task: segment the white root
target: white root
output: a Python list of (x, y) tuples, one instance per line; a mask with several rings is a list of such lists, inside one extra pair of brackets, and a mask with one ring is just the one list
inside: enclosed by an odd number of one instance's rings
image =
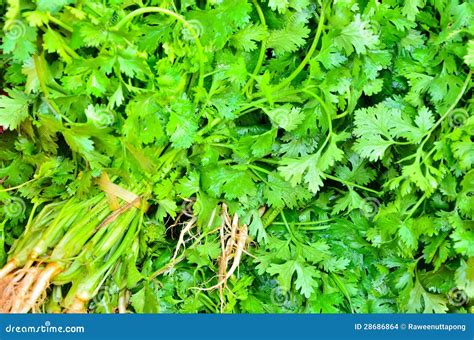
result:
[(20, 313), (26, 313), (33, 309), (44, 292), (47, 288), (50, 282), (51, 278), (57, 274), (62, 269), (55, 263), (51, 263), (39, 274), (36, 283), (33, 287), (30, 295), (25, 304), (15, 312)]
[(31, 268), (27, 273), (23, 279), (22, 279), (19, 291), (15, 295), (15, 300), (12, 307), (11, 308), (11, 312), (13, 313), (17, 313), (17, 312), (21, 307), (28, 295), (28, 293), (36, 278), (38, 274), (38, 269), (36, 268)]
[(236, 270), (240, 263), (240, 260), (247, 240), (248, 234), (248, 230), (246, 225), (244, 225), (239, 231), (237, 244), (235, 253), (232, 265), (230, 269), (228, 270), (227, 274), (221, 282), (220, 284), (225, 283), (233, 274)]
[[(218, 266), (219, 270), (218, 275), (218, 283), (212, 287), (206, 288), (198, 288), (199, 290), (206, 291), (218, 288), (221, 302), (221, 312), (223, 309), (224, 302), (223, 295), (223, 288), (225, 287), (228, 280), (234, 273), (240, 264), (240, 261), (243, 253), (246, 253), (245, 247), (248, 237), (248, 228), (246, 224), (239, 228), (238, 220), (238, 216), (236, 213), (231, 220), (227, 211), (227, 207), (224, 203), (223, 208), (223, 224), (220, 229), (221, 255), (218, 261)], [(233, 258), (231, 266), (227, 271), (228, 263)], [(228, 230), (229, 234), (226, 238), (224, 230)], [(227, 243), (225, 241), (227, 237)]]
[(14, 260), (10, 260), (1, 270), (0, 268), (0, 280), (7, 276), (7, 275), (15, 269), (16, 269), (17, 266)]
[[(220, 236), (221, 252), (221, 256), (219, 257), (218, 270), (219, 270), (218, 277), (219, 283), (225, 276), (225, 272), (228, 265), (228, 260), (225, 242), (225, 218), (220, 229)], [(223, 292), (223, 287), (222, 284), (219, 288), (220, 305), (221, 312), (223, 312), (225, 304), (225, 302)]]
[(76, 296), (73, 302), (70, 306), (65, 312), (65, 313), (70, 314), (81, 314), (86, 313), (86, 307), (85, 309), (86, 301), (81, 298)]
[(127, 308), (129, 301), (129, 297), (130, 295), (128, 290), (125, 290), (120, 294), (118, 304), (118, 311), (120, 314), (124, 314), (127, 313)]
[(197, 219), (198, 218), (194, 217), (192, 219), (188, 221), (185, 227), (181, 230), (177, 245), (172, 259), (171, 262), (174, 262), (178, 254), (179, 249), (186, 244), (184, 238), (185, 236), (192, 228)]

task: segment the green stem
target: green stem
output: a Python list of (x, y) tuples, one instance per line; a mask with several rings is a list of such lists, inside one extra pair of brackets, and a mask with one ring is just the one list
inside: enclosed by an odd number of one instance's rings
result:
[(374, 193), (375, 194), (379, 195), (382, 194), (378, 191), (365, 187), (352, 182), (349, 182), (333, 176), (325, 173), (324, 176), (330, 179), (341, 183), (349, 187), (355, 187), (360, 189), (363, 190)]
[(254, 169), (250, 169), (253, 174), (261, 181), (268, 185), (269, 185), (268, 180), (267, 182), (263, 176), (259, 173), (260, 172)]
[[(248, 112), (247, 110), (252, 109), (260, 109), (260, 104), (263, 103), (267, 102), (269, 100), (266, 98), (261, 98), (259, 99), (254, 101), (246, 105), (241, 107), (238, 112), (235, 113), (237, 117), (238, 117)], [(222, 122), (222, 118), (216, 118), (211, 121), (211, 123), (207, 125), (200, 130), (199, 130), (197, 134), (198, 136), (202, 136), (204, 135), (213, 128), (217, 125)], [(285, 95), (295, 94), (300, 92), (302, 91), (298, 91), (293, 90), (289, 91), (283, 91), (279, 93), (279, 97), (281, 97)]]
[(304, 88), (303, 92), (311, 96), (317, 100), (319, 102), (325, 113), (328, 121), (328, 134), (321, 148), (320, 147), (321, 152), (325, 147), (328, 144), (333, 132), (332, 123), (332, 118), (330, 112), (329, 114), (329, 109), (322, 99), (321, 97), (320, 97), (316, 94)]
[(273, 222), (283, 209), (282, 207), (270, 207), (272, 208), (268, 209), (262, 217), (261, 219), (264, 226), (265, 227), (267, 227), (273, 223)]
[(355, 313), (352, 303), (351, 297), (347, 289), (347, 288), (337, 275), (334, 273), (330, 273), (329, 276), (330, 276), (347, 299), (349, 303), (351, 310), (352, 313)]
[(210, 145), (218, 147), (228, 148), (234, 150), (237, 148), (234, 145), (221, 143), (210, 143), (207, 145)]
[(324, 5), (321, 10), (320, 18), (316, 32), (315, 37), (311, 46), (308, 52), (303, 60), (295, 70), (291, 73), (289, 77), (285, 79), (278, 85), (274, 87), (273, 91), (278, 91), (290, 84), (300, 73), (308, 63), (315, 51), (317, 46), (324, 26), (325, 14), (325, 10)]
[(471, 69), (468, 74), (458, 95), (451, 105), (447, 110), (444, 115), (440, 117), (440, 118), (426, 134), (419, 148), (419, 150), (423, 149), (424, 144), (427, 142), (433, 132), (449, 115), (455, 108), (461, 99), (469, 84), (473, 72)]
[(251, 169), (255, 169), (256, 170), (264, 173), (270, 175), (271, 173), (271, 172), (265, 169), (255, 165), (249, 164), (247, 164), (247, 167)]
[[(332, 221), (335, 219), (328, 219), (324, 220), (314, 221), (296, 222), (291, 222), (294, 223), (296, 225), (314, 225), (327, 223)], [(285, 223), (281, 222), (273, 222), (273, 224), (277, 225), (281, 225)]]
[(48, 249), (50, 247), (54, 246), (58, 239), (69, 227), (75, 220), (79, 219), (83, 210), (86, 205), (87, 207), (87, 202), (82, 203), (78, 203), (72, 199), (71, 199), (62, 207), (59, 213), (44, 232), (34, 247), (31, 255), (33, 259), (44, 254)]
[(290, 238), (295, 244), (302, 243), (296, 236), (291, 229), (291, 228), (286, 219), (286, 217), (283, 210), (280, 212), (281, 218), (282, 216), (283, 223), (289, 234)]
[(400, 146), (407, 145), (412, 145), (413, 143), (408, 141), (402, 142), (397, 141), (393, 140), (391, 140), (392, 143), (396, 145), (402, 145)]
[[(56, 207), (60, 207), (66, 203), (62, 201), (60, 201), (55, 203), (51, 203), (47, 205), (40, 211), (38, 215), (31, 219), (33, 214), (30, 214), (31, 223), (29, 220), (26, 227), (24, 231), (20, 238), (16, 241), (10, 250), (10, 258), (19, 258), (24, 255), (25, 258), (29, 255), (30, 251), (35, 245), (37, 240), (39, 239), (43, 232), (57, 216), (60, 209), (56, 209)], [(30, 250), (25, 251), (26, 247)], [(18, 263), (20, 263), (23, 261), (19, 260)], [(22, 255), (17, 255), (21, 253)]]
[(409, 212), (407, 216), (404, 220), (403, 222), (406, 222), (415, 212), (424, 201), (427, 197), (427, 196), (425, 193), (417, 202), (412, 208)]
[(70, 26), (66, 24), (62, 21), (56, 18), (49, 13), (48, 12), (48, 17), (49, 21), (50, 21), (61, 27), (70, 32), (73, 32), (73, 28)]
[(345, 111), (341, 114), (340, 115), (336, 115), (334, 116), (334, 120), (340, 119), (345, 117), (346, 116), (350, 113), (352, 112), (353, 108), (352, 109), (352, 104), (350, 88), (349, 89), (349, 97), (347, 107)]
[(203, 87), (205, 74), (204, 73), (204, 63), (205, 59), (204, 55), (203, 48), (198, 35), (190, 23), (182, 16), (172, 11), (163, 8), (157, 7), (148, 7), (144, 8), (141, 8), (133, 11), (128, 14), (117, 23), (111, 30), (119, 30), (124, 26), (132, 19), (137, 16), (148, 13), (158, 13), (170, 16), (172, 17), (181, 23), (188, 29), (194, 39), (199, 57), (200, 70), (198, 84), (199, 87)]
[(108, 203), (105, 198), (91, 209), (89, 214), (82, 220), (78, 221), (68, 230), (55, 247), (50, 256), (52, 259), (59, 262), (62, 259), (71, 258), (77, 255), (82, 249), (84, 245), (91, 236), (96, 228), (104, 218), (106, 218), (110, 211), (108, 207)]
[(67, 45), (64, 45), (65, 50), (75, 59), (81, 59), (82, 57), (73, 49)]
[(34, 203), (33, 207), (30, 214), (26, 225), (24, 230), (24, 234), (27, 234), (30, 230), (32, 224), (33, 218), (35, 214), (36, 210), (42, 202), (39, 199), (39, 201)]
[(256, 161), (260, 162), (276, 165), (280, 165), (280, 161), (271, 159), (263, 158), (261, 158)]
[(349, 113), (349, 112), (347, 109), (346, 111), (339, 115), (336, 115), (334, 118), (335, 120), (340, 119), (348, 115)]
[(33, 182), (39, 179), (40, 178), (34, 178), (30, 180), (19, 185), (12, 187), (10, 187), (5, 189), (1, 189), (0, 192), (6, 192), (16, 190), (21, 188), (32, 182)]
[[(242, 90), (242, 93), (247, 93), (247, 96), (248, 95), (252, 94), (248, 91), (250, 91), (253, 84), (256, 76), (258, 75), (263, 64), (263, 63), (265, 56), (266, 46), (265, 37), (262, 41), (262, 42), (257, 63), (252, 74), (250, 78), (245, 85)], [(266, 21), (265, 17), (261, 8), (257, 1), (253, 0), (253, 3), (257, 11), (261, 24), (265, 30), (266, 31), (267, 30)]]
[[(434, 131), (451, 113), (455, 108), (463, 96), (470, 82), (473, 71), (471, 69), (468, 74), (458, 95), (451, 105), (447, 110), (424, 136), (424, 137), (414, 156), (415, 156), (415, 162), (421, 163), (426, 163), (426, 162), (435, 150), (434, 146), (427, 154), (423, 152), (424, 146), (431, 136)], [(421, 203), (426, 197), (426, 195), (423, 195), (419, 203)], [(408, 216), (405, 221), (414, 213), (414, 209)], [(413, 156), (410, 156), (404, 159), (410, 159)], [(418, 202), (415, 210), (419, 206)]]
[(428, 152), (427, 152), (425, 157), (423, 157), (423, 159), (422, 163), (426, 164), (426, 163), (434, 152), (436, 151), (436, 146), (437, 145), (433, 146), (431, 150)]
[(73, 282), (73, 286), (65, 299), (66, 305), (70, 304), (76, 296), (77, 297), (86, 298), (87, 300), (91, 299), (104, 277), (104, 275), (129, 248), (136, 237), (139, 231), (142, 219), (138, 220), (135, 218), (128, 221), (127, 225), (128, 229), (117, 247), (98, 268), (93, 268), (92, 271), (84, 275), (80, 281)]
[(48, 73), (48, 69), (45, 61), (43, 56), (34, 55), (33, 57), (35, 68), (40, 86), (44, 96), (44, 100), (51, 111), (69, 123), (73, 122), (67, 117), (61, 114), (61, 112), (55, 102), (50, 97), (49, 91), (47, 85)]
[(299, 224), (298, 223), (294, 225), (298, 225), (299, 227), (299, 229), (306, 231), (314, 231), (325, 230), (330, 228), (331, 227), (327, 225), (325, 226), (317, 226), (305, 225), (299, 226)]

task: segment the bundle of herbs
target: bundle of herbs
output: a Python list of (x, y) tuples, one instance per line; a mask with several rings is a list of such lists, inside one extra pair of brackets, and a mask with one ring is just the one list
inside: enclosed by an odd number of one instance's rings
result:
[(474, 65), (474, 4), (455, 0), (424, 1), (228, 0), (219, 1), (117, 0), (0, 0), (4, 20), (1, 46), (0, 147), (0, 260), (0, 309), (5, 312), (178, 312), (182, 313), (299, 312), (472, 312), (474, 293), (473, 157), (472, 72)]

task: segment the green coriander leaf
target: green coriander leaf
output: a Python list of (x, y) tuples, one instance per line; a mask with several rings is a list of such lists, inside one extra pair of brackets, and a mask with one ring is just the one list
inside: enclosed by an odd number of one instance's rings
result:
[(305, 119), (304, 114), (301, 109), (296, 107), (292, 107), (292, 106), (288, 104), (283, 106), (282, 106), (266, 111), (265, 111), (275, 125), (284, 129), (288, 131), (291, 131), (297, 128), (300, 123)]
[(11, 54), (14, 60), (21, 62), (28, 60), (37, 50), (35, 42), (37, 37), (37, 32), (36, 28), (32, 27), (22, 20), (14, 20), (6, 23), (4, 29), (5, 35), (2, 39), (2, 44), (3, 54)]
[(4, 95), (0, 96), (0, 125), (7, 129), (13, 130), (17, 128), (23, 120), (24, 121), (29, 115), (29, 110), (28, 110), (31, 99), (27, 94), (15, 89), (10, 90), (6, 90), (9, 96)]
[(169, 121), (166, 126), (166, 131), (169, 136), (172, 143), (176, 148), (187, 148), (191, 146), (195, 137), (198, 128), (197, 117), (194, 106), (191, 102), (182, 100), (172, 105)]
[(356, 14), (352, 22), (348, 25), (342, 29), (340, 35), (335, 38), (335, 44), (340, 47), (344, 50), (347, 56), (351, 55), (355, 48), (356, 54), (365, 54), (369, 48), (370, 49), (375, 48), (379, 41), (377, 36), (372, 31), (368, 22), (361, 20), (360, 14)]

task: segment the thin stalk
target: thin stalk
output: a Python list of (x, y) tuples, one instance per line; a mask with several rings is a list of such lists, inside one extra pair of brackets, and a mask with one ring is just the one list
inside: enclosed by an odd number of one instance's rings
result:
[(131, 20), (135, 17), (141, 15), (149, 13), (158, 13), (170, 16), (178, 21), (183, 24), (183, 26), (187, 28), (191, 34), (196, 45), (199, 57), (200, 70), (198, 84), (199, 87), (203, 87), (205, 74), (204, 71), (204, 65), (205, 59), (204, 55), (203, 48), (198, 35), (190, 23), (182, 16), (172, 11), (159, 7), (147, 7), (134, 10), (128, 14), (117, 23), (112, 29), (117, 31), (127, 24)]
[[(473, 71), (471, 69), (468, 74), (458, 95), (451, 105), (426, 134), (425, 134), (423, 139), (415, 154), (404, 159), (408, 159), (414, 156), (415, 158), (414, 163), (425, 163), (432, 153), (434, 152), (435, 148), (432, 148), (429, 153), (424, 155), (424, 146), (431, 136), (431, 135), (439, 126), (449, 115), (455, 108), (459, 102), (462, 98), (470, 82)], [(425, 195), (421, 197), (424, 199)], [(410, 216), (414, 211), (408, 215)]]
[(349, 182), (333, 176), (325, 173), (324, 176), (330, 179), (341, 183), (349, 187), (354, 187), (379, 195), (381, 194), (381, 192), (365, 187), (352, 182)]
[(68, 293), (66, 299), (69, 304), (73, 303), (78, 299), (86, 302), (92, 298), (95, 291), (100, 283), (103, 276), (129, 248), (135, 239), (140, 227), (142, 219), (138, 219), (136, 217), (126, 224), (127, 228), (130, 225), (120, 244), (113, 252), (103, 265), (96, 269), (94, 269), (91, 275), (87, 275), (76, 284), (75, 282), (76, 289), (71, 289), (71, 293)]
[(412, 217), (412, 216), (427, 197), (427, 196), (425, 193), (410, 210), (408, 214), (403, 221), (404, 222), (406, 222), (408, 219)]
[(255, 165), (250, 164), (246, 164), (247, 168), (253, 169), (258, 171), (261, 172), (262, 172), (269, 175), (271, 174), (271, 171), (269, 171), (265, 169)]
[[(30, 231), (33, 219), (34, 219), (34, 215), (37, 209), (41, 203), (39, 200), (38, 202), (34, 203), (33, 207), (28, 219), (27, 223), (23, 232), (23, 235), (28, 235)], [(43, 211), (41, 211), (40, 214), (42, 216)]]
[(349, 113), (349, 112), (347, 109), (346, 111), (339, 115), (334, 116), (334, 118), (335, 120), (340, 119), (348, 115)]
[(19, 243), (15, 244), (15, 250), (11, 255), (10, 253), (8, 264), (13, 263), (16, 267), (23, 266), (28, 260), (32, 251), (37, 243), (40, 239), (42, 235), (42, 231), (36, 231), (31, 233), (27, 239), (23, 239), (24, 242)]
[[(302, 225), (303, 226), (299, 226), (299, 229), (306, 231), (314, 231), (325, 230), (330, 228), (330, 226), (318, 226)], [(297, 223), (296, 225), (298, 225)]]
[(256, 161), (270, 164), (275, 165), (280, 165), (280, 161), (275, 160), (271, 159), (263, 158), (261, 158)]
[[(290, 222), (296, 225), (302, 225), (300, 226), (311, 225), (315, 225), (327, 223), (335, 220), (333, 219), (325, 219), (327, 220), (313, 221), (295, 222)], [(281, 222), (273, 222), (273, 224), (278, 225), (282, 225), (285, 223)]]
[(458, 95), (451, 105), (447, 110), (425, 135), (425, 137), (422, 142), (419, 148), (419, 149), (423, 149), (424, 144), (425, 144), (430, 137), (433, 132), (449, 115), (455, 108), (461, 99), (468, 86), (470, 82), (473, 71), (474, 70), (470, 70), (468, 74)]
[(99, 197), (95, 197), (87, 201), (78, 203), (72, 199), (65, 204), (58, 215), (48, 228), (44, 232), (41, 238), (34, 247), (31, 257), (35, 258), (43, 254), (50, 247), (57, 243), (61, 234), (67, 231), (67, 230), (73, 222), (82, 217), (81, 211), (90, 204), (95, 204)]
[(51, 258), (58, 261), (72, 257), (78, 254), (84, 245), (94, 232), (96, 227), (109, 213), (107, 201), (104, 199), (88, 213), (88, 216), (84, 219), (73, 225), (65, 234), (56, 246), (51, 254)]
[[(268, 101), (268, 99), (264, 97), (254, 101), (248, 104), (241, 107), (238, 112), (236, 112), (237, 117), (249, 112), (248, 109), (253, 111), (260, 108), (260, 104), (264, 103)], [(202, 136), (204, 135), (220, 123), (222, 122), (222, 118), (216, 118), (211, 121), (211, 123), (200, 129), (197, 133), (198, 136)], [(301, 92), (300, 90), (286, 90), (278, 93), (277, 98), (273, 101), (277, 101), (279, 97), (280, 98), (290, 95), (297, 94)]]
[(332, 118), (329, 109), (320, 96), (319, 96), (311, 91), (304, 89), (303, 92), (311, 96), (317, 100), (320, 104), (326, 114), (326, 115), (328, 122), (328, 134), (323, 144), (320, 149), (322, 151), (329, 142), (333, 132), (332, 122)]
[(347, 289), (347, 288), (337, 275), (334, 273), (329, 273), (330, 276), (347, 299), (349, 303), (351, 310), (352, 313), (355, 313), (352, 302), (351, 297)]
[(36, 54), (33, 58), (36, 74), (37, 74), (39, 83), (44, 96), (44, 100), (47, 105), (51, 110), (54, 113), (69, 123), (73, 123), (69, 118), (61, 114), (59, 108), (54, 101), (50, 98), (50, 94), (47, 86), (48, 70), (44, 58), (37, 55)]
[[(266, 47), (266, 36), (262, 41), (258, 58), (257, 63), (250, 77), (250, 78), (242, 89), (242, 93), (247, 93), (247, 97), (251, 94), (250, 92), (256, 76), (258, 75), (262, 66), (265, 57)], [(255, 7), (261, 23), (262, 27), (267, 31), (266, 19), (262, 10), (260, 6), (256, 0), (252, 0)]]
[(293, 232), (292, 228), (291, 227), (288, 223), (286, 219), (286, 217), (283, 210), (280, 213), (281, 216), (284, 224), (289, 234), (291, 239), (296, 243), (300, 243), (303, 244), (304, 242), (297, 237)]
[(32, 179), (27, 181), (21, 184), (16, 186), (3, 189), (0, 190), (0, 192), (6, 192), (16, 190), (21, 188), (27, 185), (28, 184), (33, 182), (39, 179), (40, 178), (34, 178)]
[(73, 28), (62, 21), (56, 18), (49, 13), (47, 14), (49, 21), (50, 21), (61, 27), (70, 32), (73, 32)]
[(103, 257), (123, 235), (135, 217), (137, 213), (136, 211), (130, 210), (115, 221), (115, 223), (111, 224), (107, 231), (103, 236), (99, 242), (94, 248), (93, 253), (91, 254), (94, 260)]
[(277, 207), (279, 208), (271, 207), (270, 209), (265, 212), (261, 219), (264, 227), (267, 227), (273, 223), (273, 222), (283, 209), (283, 207)]
[(218, 147), (228, 148), (233, 150), (237, 149), (236, 146), (230, 144), (218, 143), (210, 143), (207, 145), (210, 145)]
[(325, 14), (325, 8), (326, 7), (322, 6), (320, 17), (316, 32), (315, 37), (311, 46), (308, 52), (302, 62), (298, 66), (290, 75), (289, 77), (284, 80), (279, 84), (272, 89), (275, 93), (288, 85), (297, 77), (307, 64), (310, 60), (315, 51), (317, 46), (324, 26)]

